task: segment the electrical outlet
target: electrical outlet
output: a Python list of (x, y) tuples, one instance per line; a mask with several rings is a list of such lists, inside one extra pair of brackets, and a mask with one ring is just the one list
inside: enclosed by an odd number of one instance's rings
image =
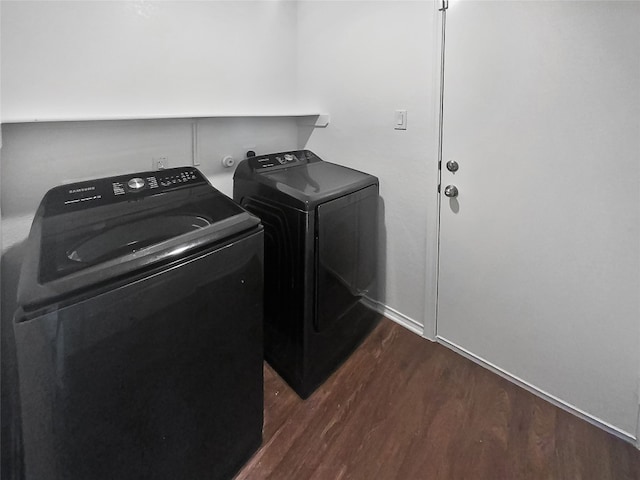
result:
[(152, 169), (155, 170), (161, 170), (165, 169), (169, 167), (169, 164), (168, 157), (162, 156), (158, 157), (153, 157), (152, 160)]

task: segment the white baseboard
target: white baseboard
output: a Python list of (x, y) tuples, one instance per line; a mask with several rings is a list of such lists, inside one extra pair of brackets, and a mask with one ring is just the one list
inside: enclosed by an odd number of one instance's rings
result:
[(387, 318), (399, 324), (414, 333), (420, 336), (423, 336), (423, 325), (415, 320), (382, 303), (365, 296), (363, 299), (363, 303)]
[(640, 406), (639, 404), (638, 411), (637, 425), (636, 432), (636, 440), (635, 445), (638, 450), (640, 450)]
[(511, 374), (455, 344), (441, 337), (437, 337), (437, 342), (481, 366), (499, 375), (509, 381), (523, 388), (537, 396), (566, 411), (581, 418), (595, 426), (606, 431), (611, 434), (638, 447), (639, 443), (635, 436), (616, 427), (566, 402)]

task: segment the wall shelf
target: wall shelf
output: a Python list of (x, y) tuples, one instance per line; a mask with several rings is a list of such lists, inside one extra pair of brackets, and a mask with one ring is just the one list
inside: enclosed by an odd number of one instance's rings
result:
[(212, 118), (284, 118), (288, 117), (300, 119), (302, 125), (318, 127), (326, 127), (329, 123), (330, 118), (328, 114), (305, 111), (285, 111), (281, 112), (223, 112), (191, 114), (165, 114), (143, 115), (97, 115), (77, 117), (48, 116), (30, 117), (26, 116), (22, 117), (12, 117), (0, 119), (0, 123), (5, 124), (28, 123), (68, 122), (143, 120), (164, 120), (177, 119), (194, 120)]

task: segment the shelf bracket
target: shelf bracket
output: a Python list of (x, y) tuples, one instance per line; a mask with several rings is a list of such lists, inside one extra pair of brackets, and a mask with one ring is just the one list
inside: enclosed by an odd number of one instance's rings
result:
[(301, 126), (309, 126), (317, 128), (325, 128), (329, 125), (330, 121), (330, 114), (320, 114), (318, 115), (312, 115), (306, 116), (299, 118), (298, 123)]

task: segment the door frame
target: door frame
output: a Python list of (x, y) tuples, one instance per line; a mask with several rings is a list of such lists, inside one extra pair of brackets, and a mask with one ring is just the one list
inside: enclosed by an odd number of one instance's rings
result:
[(429, 80), (431, 87), (429, 91), (432, 116), (429, 123), (434, 127), (425, 133), (438, 140), (434, 143), (434, 149), (427, 158), (435, 160), (430, 167), (435, 170), (436, 184), (433, 193), (433, 202), (429, 210), (434, 212), (434, 218), (427, 217), (426, 240), (426, 248), (425, 285), (427, 289), (425, 297), (424, 316), (422, 336), (432, 341), (437, 341), (438, 291), (439, 276), (440, 214), (441, 196), (439, 192), (441, 177), (440, 165), (442, 156), (442, 136), (444, 77), (443, 63), (444, 59), (444, 22), (446, 18), (446, 10), (440, 10), (449, 0), (432, 0), (433, 15), (431, 45), (431, 76)]

